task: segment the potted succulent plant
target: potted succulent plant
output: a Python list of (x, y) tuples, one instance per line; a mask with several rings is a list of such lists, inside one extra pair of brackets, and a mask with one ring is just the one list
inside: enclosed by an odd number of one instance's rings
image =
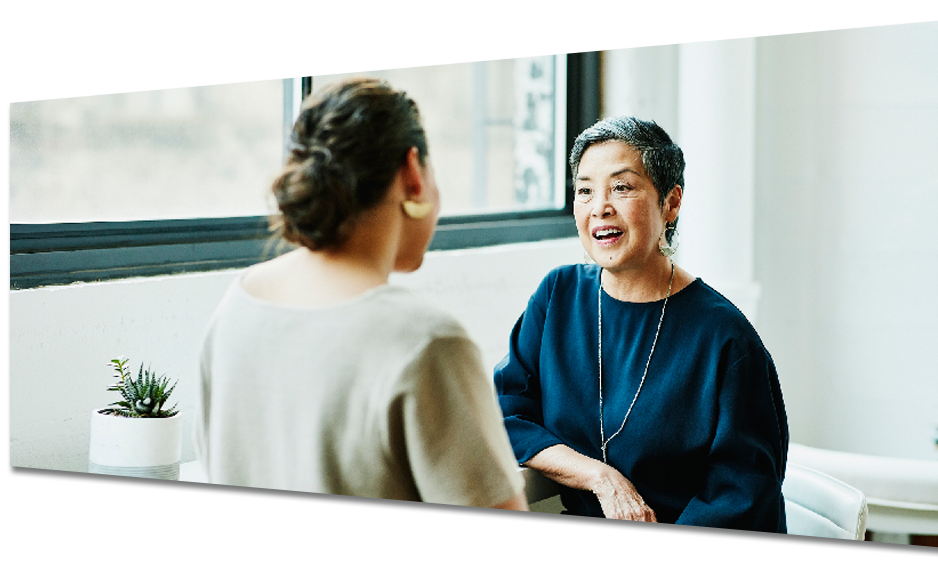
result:
[(165, 408), (166, 403), (176, 386), (165, 375), (159, 376), (142, 364), (135, 379), (127, 367), (128, 359), (123, 356), (112, 360), (107, 364), (114, 369), (117, 380), (106, 390), (120, 393), (121, 399), (92, 412), (89, 457), (89, 472), (95, 473), (172, 480), (178, 480), (181, 449), (181, 417), (176, 406)]

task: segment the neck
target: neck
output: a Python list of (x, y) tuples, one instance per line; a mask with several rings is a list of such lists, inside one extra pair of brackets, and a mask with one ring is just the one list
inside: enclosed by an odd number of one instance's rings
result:
[(380, 259), (376, 259), (372, 256), (357, 254), (349, 254), (337, 251), (323, 252), (306, 251), (307, 259), (314, 264), (324, 277), (335, 280), (337, 286), (347, 287), (350, 292), (356, 293), (360, 290), (369, 288), (387, 283), (390, 271)]
[(399, 222), (401, 213), (394, 213), (380, 206), (364, 214), (354, 227), (351, 234), (341, 247), (331, 250), (313, 251), (301, 247), (282, 256), (250, 268), (244, 280), (244, 288), (253, 296), (269, 301), (304, 306), (320, 306), (345, 301), (376, 287), (386, 284), (395, 264), (395, 258), (401, 237)]
[(601, 281), (603, 290), (610, 296), (618, 300), (628, 302), (654, 302), (665, 298), (672, 280), (673, 262), (663, 255), (655, 258), (652, 263), (641, 268), (633, 270), (622, 270), (616, 271), (605, 269), (601, 272)]
[(400, 238), (400, 229), (396, 226), (401, 214), (389, 205), (381, 205), (362, 216), (355, 226), (349, 238), (337, 249), (319, 252), (310, 252), (324, 269), (355, 284), (377, 285), (387, 283), (390, 273), (393, 271)]

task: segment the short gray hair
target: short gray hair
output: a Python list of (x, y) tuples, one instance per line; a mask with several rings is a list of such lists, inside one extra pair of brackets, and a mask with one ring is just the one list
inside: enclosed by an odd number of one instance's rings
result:
[(684, 173), (685, 164), (682, 151), (662, 128), (653, 121), (645, 121), (629, 116), (618, 116), (604, 119), (586, 129), (575, 139), (569, 160), (573, 178), (576, 178), (580, 161), (584, 152), (592, 145), (610, 141), (619, 141), (632, 147), (639, 151), (645, 171), (650, 177), (659, 195), (659, 205), (663, 206), (665, 199), (675, 185), (680, 185), (684, 188)]

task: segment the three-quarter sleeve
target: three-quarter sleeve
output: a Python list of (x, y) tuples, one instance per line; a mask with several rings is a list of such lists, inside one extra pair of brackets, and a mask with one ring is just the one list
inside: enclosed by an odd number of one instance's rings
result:
[(408, 466), (421, 500), (425, 502), (484, 507), (491, 507), (509, 500), (523, 491), (524, 482), (511, 451), (492, 388), (485, 374), (478, 348), (466, 337), (439, 337), (432, 340), (405, 368), (398, 408), (391, 409), (401, 421), (392, 448), (396, 453), (398, 464)]
[(496, 366), (494, 378), (498, 401), (504, 416), (504, 423), (515, 455), (519, 463), (524, 463), (543, 449), (564, 442), (544, 427), (540, 374), (540, 355), (552, 279), (549, 274), (529, 300), (526, 310), (515, 324), (510, 337), (508, 355)]
[(721, 378), (718, 401), (718, 420), (715, 434), (705, 467), (702, 486), (683, 511), (676, 523), (680, 524), (786, 533), (784, 505), (781, 489), (787, 459), (788, 437), (787, 421), (775, 367), (767, 351), (759, 346), (752, 348), (729, 366)]

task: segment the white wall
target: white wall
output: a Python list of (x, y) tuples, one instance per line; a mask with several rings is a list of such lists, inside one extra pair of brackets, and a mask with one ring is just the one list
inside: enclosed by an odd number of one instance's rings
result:
[(753, 321), (778, 365), (793, 441), (842, 451), (938, 460), (938, 294), (929, 286), (938, 273), (938, 221), (929, 215), (938, 205), (938, 23), (917, 24), (615, 51), (605, 55), (604, 115), (629, 114), (657, 120), (685, 150), (688, 186), (683, 200), (679, 262), (735, 300)]
[[(227, 271), (146, 278), (14, 291), (10, 292), (11, 465), (72, 471), (87, 471), (90, 412), (115, 400), (115, 393), (104, 390), (113, 382), (107, 360), (122, 354), (128, 356), (135, 372), (141, 361), (149, 362), (159, 372), (180, 379), (173, 397), (178, 398), (184, 417), (183, 462), (194, 459), (190, 435), (199, 347), (204, 326), (237, 271)], [(542, 277), (554, 266), (582, 261), (583, 251), (577, 238), (564, 240), (427, 254), (423, 267), (414, 274), (393, 276), (391, 282), (407, 286), (451, 312), (462, 321), (481, 348), (487, 365), (493, 367), (507, 352), (508, 334)]]
[(673, 137), (679, 134), (678, 100), (679, 84), (679, 45), (674, 45), (604, 51), (602, 56), (603, 66), (602, 117), (621, 115), (630, 115), (646, 120), (654, 120)]
[(938, 273), (938, 223), (932, 213), (938, 206), (938, 23), (918, 24), (766, 38), (757, 41), (756, 271), (763, 290), (759, 328), (786, 377), (786, 397), (792, 417), (793, 435), (807, 444), (855, 452), (924, 459), (938, 459), (935, 443), (938, 415), (938, 296), (930, 284)]

